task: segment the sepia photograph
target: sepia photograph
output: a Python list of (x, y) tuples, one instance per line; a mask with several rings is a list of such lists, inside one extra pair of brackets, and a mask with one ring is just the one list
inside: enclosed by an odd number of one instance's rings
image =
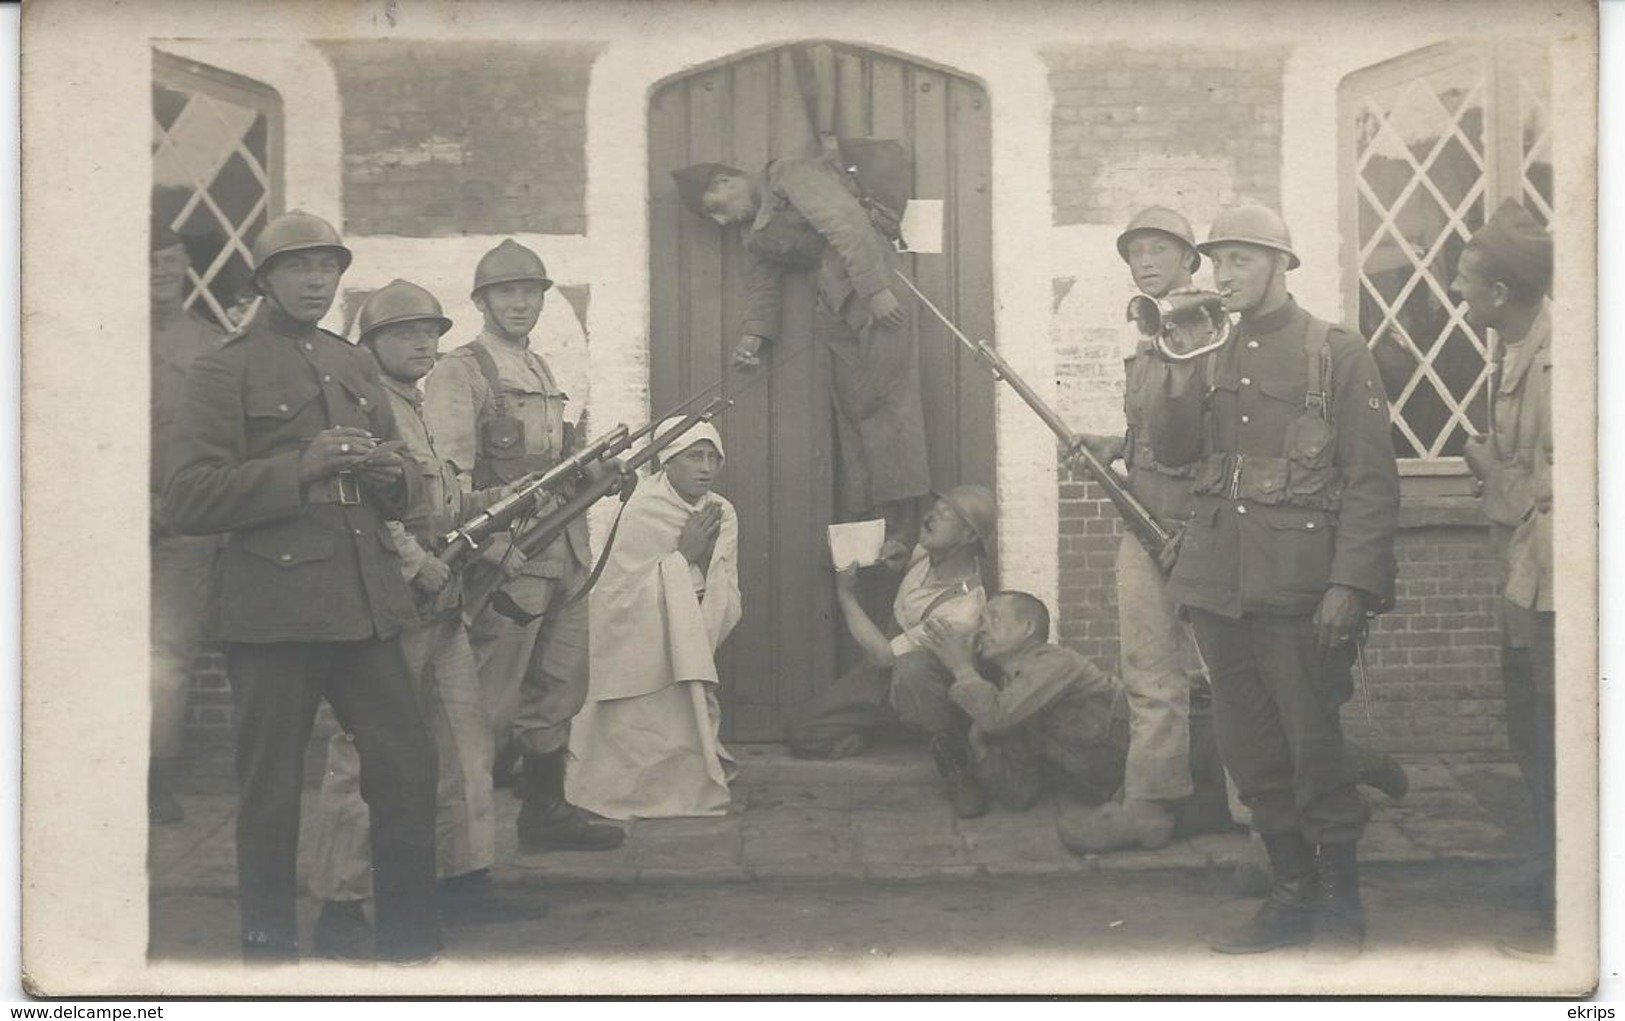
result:
[(1598, 9), (1588, 2), (789, 2), (360, 1), (340, 4), (35, 0), (22, 10), (23, 297), (22, 988), (34, 996), (1587, 996), (1599, 980), (1597, 277)]

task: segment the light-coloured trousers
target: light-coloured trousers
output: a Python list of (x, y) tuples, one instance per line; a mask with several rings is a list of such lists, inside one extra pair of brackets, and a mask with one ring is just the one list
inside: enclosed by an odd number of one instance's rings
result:
[(174, 758), (182, 755), (185, 711), (192, 664), (202, 632), (213, 565), (220, 542), (213, 536), (169, 536), (153, 541), (150, 552), (150, 690), (151, 706), (150, 757), (155, 759)]
[(503, 617), (487, 605), (468, 628), (476, 669), (489, 716), (494, 746), (501, 749), (511, 737), (523, 755), (541, 756), (562, 750), (569, 744), (570, 723), (586, 702), (588, 679), (588, 598), (568, 602), (587, 573), (576, 565), (565, 578), (550, 578), (522, 575), (508, 583), (510, 589), (523, 586), (527, 591), (515, 601), (526, 607), (546, 606), (546, 615), (523, 626)]
[[(491, 775), (493, 752), (490, 725), (475, 675), (474, 659), (463, 622), (456, 615), (405, 631), (400, 644), (413, 678), (423, 718), (434, 745), (439, 764), (436, 812), (436, 872), (442, 879), (490, 867), (494, 861), (494, 808)], [(310, 882), (312, 895), (324, 900), (360, 900), (372, 896), (369, 809), (360, 795), (360, 761), (351, 736), (339, 731), (330, 740), (316, 823), (316, 866)]]
[(1191, 670), (1200, 669), (1200, 658), (1167, 593), (1164, 576), (1142, 545), (1129, 533), (1122, 537), (1116, 564), (1121, 670), (1130, 710), (1130, 736), (1124, 783), (1125, 799), (1172, 800), (1188, 796), (1194, 791), (1190, 769), (1190, 716)]

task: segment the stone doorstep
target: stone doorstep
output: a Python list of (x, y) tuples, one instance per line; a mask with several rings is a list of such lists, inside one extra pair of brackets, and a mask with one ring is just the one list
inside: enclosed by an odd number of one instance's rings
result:
[(739, 766), (739, 783), (769, 785), (774, 784), (860, 786), (884, 786), (928, 784), (937, 782), (937, 772), (928, 751), (920, 746), (900, 744), (879, 745), (850, 758), (835, 760), (819, 760), (799, 758), (791, 754), (786, 746), (776, 743), (729, 746)]

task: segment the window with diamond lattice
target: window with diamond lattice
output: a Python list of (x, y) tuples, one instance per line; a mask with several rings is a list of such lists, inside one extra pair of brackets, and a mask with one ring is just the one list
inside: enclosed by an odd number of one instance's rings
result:
[(153, 222), (166, 224), (183, 238), (191, 263), (185, 306), (228, 329), (233, 325), (231, 310), (247, 293), (251, 277), (248, 245), (259, 229), (281, 210), (281, 164), (282, 106), (277, 92), (247, 78), (155, 51), (153, 75)]
[(1549, 115), (1549, 65), (1543, 51), (1529, 44), (1450, 44), (1428, 48), (1348, 76), (1339, 89), (1345, 307), (1358, 311), (1358, 325), (1373, 349), (1392, 408), (1392, 439), (1396, 454), (1409, 474), (1464, 474), (1460, 453), (1467, 437), (1486, 428), (1494, 337), (1469, 326), (1448, 287), (1466, 242), (1504, 198), (1517, 198), (1545, 223), (1552, 213)]

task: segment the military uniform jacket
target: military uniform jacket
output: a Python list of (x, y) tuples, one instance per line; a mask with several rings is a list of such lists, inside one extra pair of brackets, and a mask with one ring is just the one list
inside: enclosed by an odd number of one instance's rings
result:
[(196, 358), (220, 348), (224, 336), (219, 329), (190, 312), (180, 311), (161, 319), (154, 317), (150, 341), (151, 363), (151, 424), (150, 489), (154, 517), (162, 524), (161, 501), (164, 487), (177, 466), (177, 431), (184, 395), (187, 370)]
[[(408, 454), (419, 483), (402, 520), (389, 522), (390, 531), (402, 561), (402, 576), (410, 582), (432, 556), (430, 549), (435, 536), (451, 530), (464, 520), (489, 506), (496, 498), (496, 490), (463, 493), (454, 466), (440, 457), (422, 413), (422, 396), (416, 386), (393, 379), (386, 374), (382, 376), (383, 391)], [(425, 617), (436, 618), (462, 605), (462, 574), (456, 571), (434, 598), (419, 601)]]
[(1484, 481), (1483, 508), (1492, 523), (1492, 536), (1503, 561), (1505, 597), (1514, 605), (1536, 611), (1553, 611), (1553, 540), (1550, 509), (1552, 501), (1551, 336), (1549, 312), (1543, 308), (1526, 337), (1516, 345), (1505, 345), (1493, 409), (1490, 443), (1493, 465)]
[(1239, 472), (1233, 492), (1202, 493), (1201, 476), (1168, 591), (1176, 603), (1232, 617), (1255, 612), (1288, 615), (1313, 613), (1330, 584), (1349, 586), (1366, 592), (1371, 609), (1391, 605), (1397, 568), (1394, 553), (1399, 501), (1398, 467), (1391, 446), (1388, 406), (1371, 353), (1359, 336), (1333, 325), (1326, 335), (1331, 430), (1322, 444), (1306, 442), (1289, 451), (1289, 438), (1305, 410), (1310, 378), (1306, 363), (1311, 317), (1291, 301), (1258, 321), (1243, 322), (1229, 343), (1211, 356), (1211, 387), (1192, 386), (1175, 397), (1161, 387), (1150, 418), (1156, 460), (1168, 465), (1228, 463), (1209, 454), (1241, 455), (1262, 464), (1291, 455), (1293, 463), (1282, 478)]
[(1152, 345), (1139, 336), (1139, 330), (1130, 323), (1126, 331), (1133, 334), (1134, 352), (1125, 359), (1125, 384), (1124, 403), (1126, 424), (1124, 459), (1128, 469), (1128, 489), (1163, 523), (1181, 522), (1189, 517), (1191, 506), (1191, 472), (1188, 467), (1170, 468), (1157, 462), (1151, 441), (1148, 420), (1156, 394), (1162, 383), (1161, 362), (1153, 352)]
[(186, 534), (231, 533), (216, 568), (209, 626), (212, 637), (233, 642), (322, 642), (388, 638), (415, 619), (413, 601), (386, 520), (402, 516), (415, 488), (415, 467), (407, 460), (403, 481), (385, 492), (359, 481), (360, 502), (347, 505), (333, 499), (333, 479), (302, 486), (297, 469), (301, 452), (319, 431), (335, 426), (359, 427), (386, 441), (399, 438), (372, 354), (326, 331), (291, 324), (269, 309), (221, 349), (196, 359), (188, 376), (177, 441), (177, 469), (164, 491), (165, 513), (177, 529)]
[[(846, 189), (833, 166), (822, 158), (789, 158), (772, 161), (766, 169), (761, 208), (745, 236), (747, 303), (743, 333), (776, 340), (781, 322), (783, 273), (817, 268), (820, 301), (832, 315), (842, 316), (855, 329), (869, 318), (867, 298), (891, 285), (889, 248), (856, 198)], [(851, 304), (853, 296), (865, 301)]]
[[(424, 415), (440, 456), (452, 464), (466, 491), (472, 491), (476, 459), (492, 456), (492, 450), (480, 450), (486, 422), (497, 414), (496, 397), (472, 349), (477, 344), (489, 353), (496, 368), (506, 413), (522, 422), (524, 451), (508, 475), (513, 477), (552, 466), (562, 455), (565, 395), (545, 361), (528, 343), (522, 345), (482, 332), (474, 341), (444, 355), (424, 382)], [(562, 538), (523, 565), (521, 573), (546, 578), (567, 577), (575, 565), (591, 563), (585, 514), (572, 521)]]

